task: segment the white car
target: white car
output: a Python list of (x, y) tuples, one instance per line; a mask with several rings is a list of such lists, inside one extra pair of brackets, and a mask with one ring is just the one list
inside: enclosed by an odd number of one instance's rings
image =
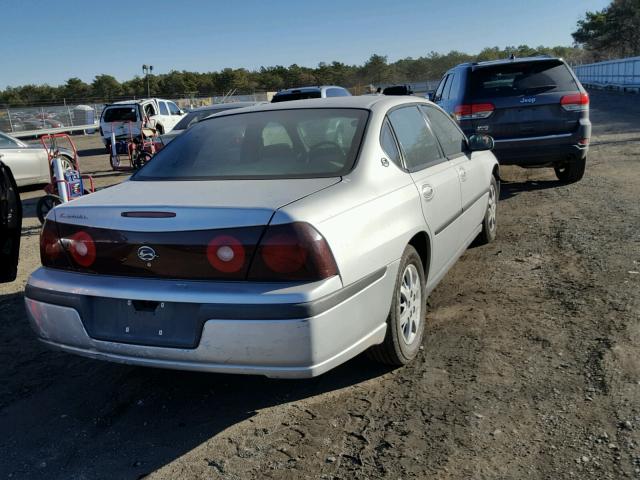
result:
[[(11, 171), (18, 186), (23, 186), (48, 183), (50, 182), (50, 177), (47, 152), (41, 144), (27, 144), (4, 133), (0, 132), (0, 159)], [(74, 153), (61, 149), (61, 156), (67, 159), (71, 163)]]
[(165, 368), (265, 375), (273, 377), (308, 377), (318, 375), (371, 348), (372, 356), (391, 365), (404, 365), (418, 354), (425, 329), (426, 297), (476, 237), (487, 243), (496, 236), (496, 211), (499, 189), (498, 163), (491, 151), (493, 138), (479, 134), (467, 139), (450, 117), (435, 104), (415, 97), (362, 96), (278, 103), (224, 112), (200, 121), (172, 141), (128, 181), (52, 209), (44, 226), (40, 243), (43, 266), (31, 275), (24, 294), (30, 322), (41, 341), (54, 348), (98, 359)]
[(130, 135), (136, 136), (140, 134), (141, 128), (146, 127), (155, 128), (159, 134), (170, 132), (175, 126), (186, 114), (173, 101), (155, 98), (116, 102), (108, 105), (103, 109), (100, 120), (100, 132), (104, 145), (108, 145), (113, 131), (117, 139), (126, 138)]

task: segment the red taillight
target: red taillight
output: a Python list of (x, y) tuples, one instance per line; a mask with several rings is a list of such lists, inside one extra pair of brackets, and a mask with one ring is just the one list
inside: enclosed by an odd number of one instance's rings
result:
[(62, 252), (62, 247), (55, 222), (47, 220), (44, 225), (40, 237), (40, 247), (41, 261), (44, 266), (48, 266), (55, 262), (60, 256)]
[(495, 109), (494, 105), (490, 103), (478, 103), (474, 104), (465, 104), (456, 106), (454, 110), (454, 115), (457, 120), (472, 120), (488, 118), (492, 114)]
[(234, 237), (229, 235), (219, 235), (209, 242), (206, 254), (208, 260), (212, 267), (221, 272), (228, 273), (234, 273), (240, 271), (244, 265), (246, 256), (244, 247), (240, 241)]
[(83, 231), (79, 231), (66, 240), (68, 250), (72, 258), (79, 266), (87, 268), (93, 264), (96, 258), (96, 247), (93, 238), (87, 233)]
[(259, 246), (248, 274), (248, 280), (273, 281), (315, 281), (337, 275), (338, 271), (334, 258), (326, 241), (322, 235), (308, 223), (297, 223), (269, 226)]
[(589, 97), (587, 93), (577, 93), (575, 94), (566, 95), (562, 97), (560, 103), (563, 109), (567, 111), (581, 111), (588, 110), (589, 104)]

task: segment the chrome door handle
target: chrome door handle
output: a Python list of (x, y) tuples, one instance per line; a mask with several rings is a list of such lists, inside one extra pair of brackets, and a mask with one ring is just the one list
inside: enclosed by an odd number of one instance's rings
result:
[(427, 184), (423, 184), (421, 188), (423, 198), (428, 201), (432, 199), (434, 196), (435, 192), (434, 188), (431, 185)]
[(464, 168), (460, 167), (459, 170), (459, 174), (461, 182), (466, 180), (466, 171)]

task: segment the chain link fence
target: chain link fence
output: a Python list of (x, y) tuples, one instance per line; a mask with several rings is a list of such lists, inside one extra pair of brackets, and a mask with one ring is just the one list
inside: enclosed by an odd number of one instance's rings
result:
[[(64, 105), (50, 106), (33, 106), (7, 107), (0, 109), (0, 131), (19, 137), (48, 133), (52, 131), (83, 131), (90, 133), (97, 129), (100, 117), (105, 104), (73, 104), (69, 103)], [(188, 109), (220, 103), (247, 101), (267, 101), (268, 96), (266, 92), (245, 95), (217, 96), (180, 98), (172, 100), (182, 109)]]

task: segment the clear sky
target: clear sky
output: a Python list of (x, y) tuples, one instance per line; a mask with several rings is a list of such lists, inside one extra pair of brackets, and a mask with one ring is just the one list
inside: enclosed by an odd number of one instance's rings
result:
[(173, 69), (205, 72), (230, 67), (255, 69), (261, 66), (297, 64), (307, 66), (335, 60), (350, 64), (361, 64), (373, 53), (387, 55), (390, 61), (410, 56), (417, 57), (432, 51), (444, 52), (454, 49), (475, 54), (485, 47), (527, 44), (534, 46), (572, 45), (571, 34), (584, 11), (604, 8), (610, 0), (341, 0), (306, 1), (276, 0), (267, 1), (251, 0), (127, 0), (90, 1), (82, 0), (0, 0), (0, 89), (29, 83), (57, 85), (74, 76), (90, 83), (96, 74), (108, 73), (123, 81), (141, 73), (141, 64), (152, 64), (156, 73), (164, 73)]

